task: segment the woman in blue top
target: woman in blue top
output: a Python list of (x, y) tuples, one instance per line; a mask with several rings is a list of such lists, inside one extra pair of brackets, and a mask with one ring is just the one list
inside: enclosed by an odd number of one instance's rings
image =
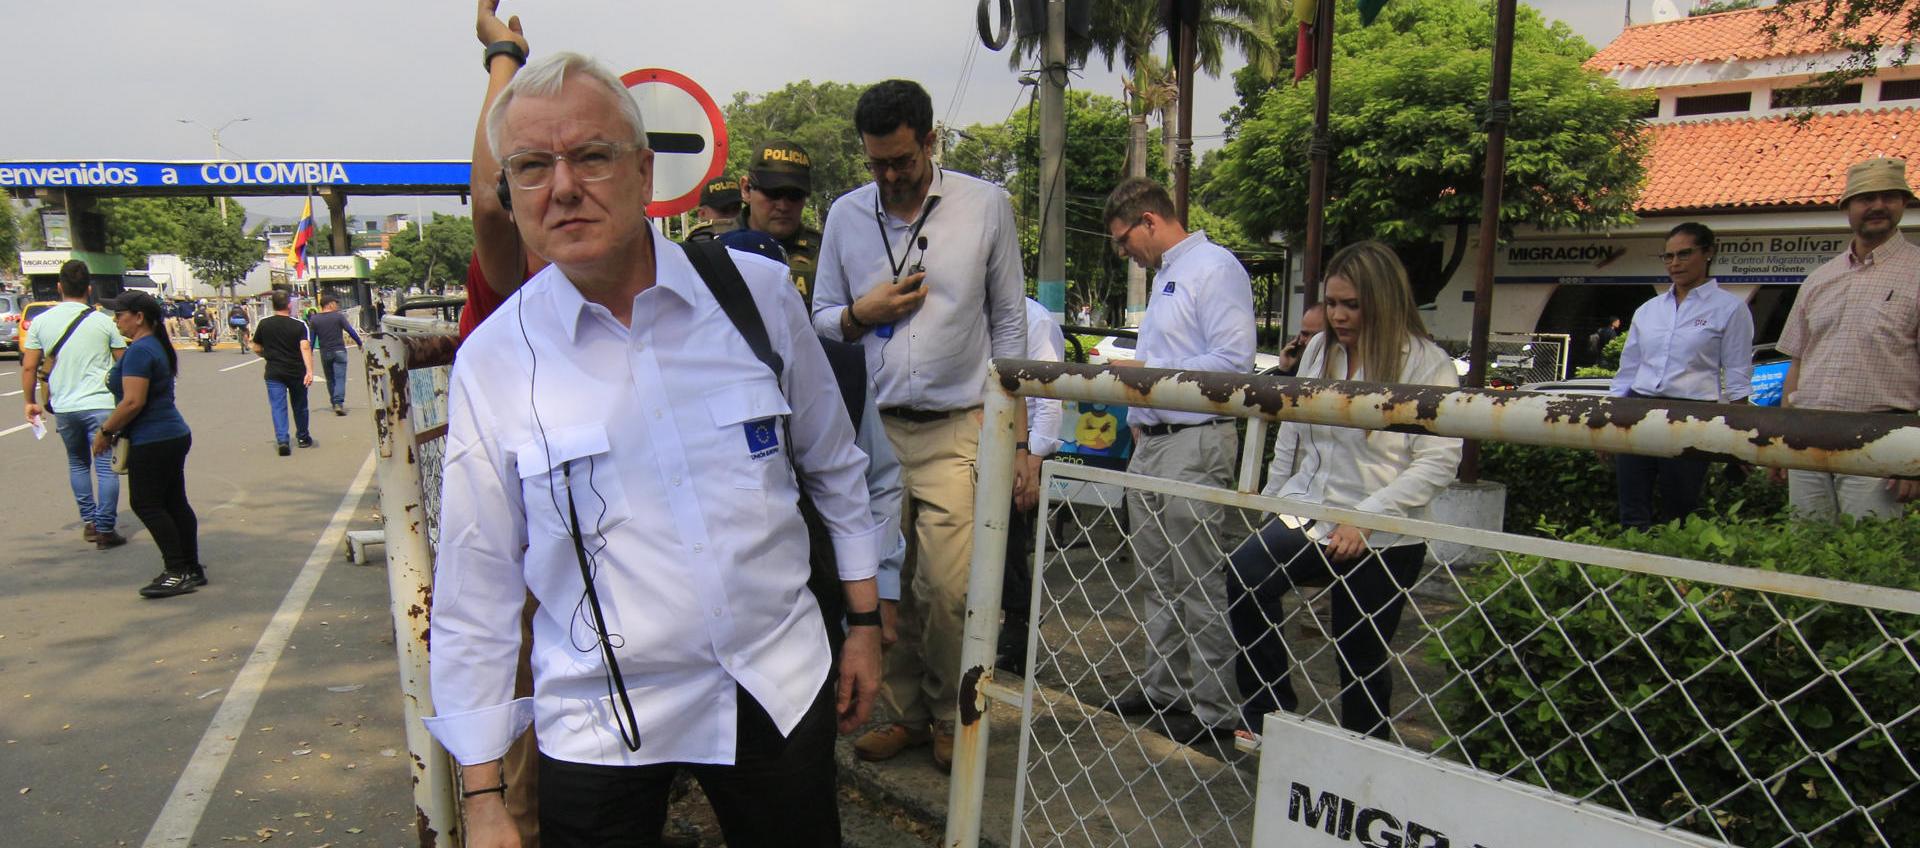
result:
[(165, 570), (140, 592), (143, 597), (156, 598), (189, 593), (208, 583), (203, 566), (198, 561), (197, 518), (187, 499), (183, 468), (191, 445), (191, 432), (175, 405), (177, 358), (164, 327), (163, 311), (158, 301), (144, 292), (130, 291), (102, 303), (114, 312), (117, 329), (130, 340), (123, 358), (109, 371), (108, 386), (118, 402), (93, 443), (95, 456), (110, 450), (115, 440), (123, 438), (130, 442), (127, 466), (130, 506), (143, 522), (161, 552)]

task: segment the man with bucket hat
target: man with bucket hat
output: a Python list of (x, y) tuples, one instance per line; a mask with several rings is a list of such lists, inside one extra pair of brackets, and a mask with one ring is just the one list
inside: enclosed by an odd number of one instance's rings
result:
[[(1912, 414), (1920, 407), (1920, 250), (1899, 232), (1899, 223), (1914, 194), (1906, 178), (1905, 160), (1875, 157), (1850, 166), (1840, 204), (1853, 235), (1848, 251), (1822, 265), (1805, 279), (1777, 348), (1794, 359), (1784, 384), (1783, 405), (1807, 409)], [(1790, 504), (1804, 518), (1829, 519), (1840, 513), (1861, 517), (1896, 517), (1905, 511), (1905, 504), (1920, 496), (1920, 482), (1796, 470), (1774, 471), (1774, 479), (1787, 478)]]
[(794, 281), (804, 300), (811, 304), (812, 288), (821, 233), (803, 223), (803, 212), (812, 189), (810, 156), (804, 148), (786, 139), (773, 139), (760, 145), (750, 160), (747, 172), (740, 181), (739, 189), (744, 208), (738, 228), (766, 232), (778, 240), (785, 251)]

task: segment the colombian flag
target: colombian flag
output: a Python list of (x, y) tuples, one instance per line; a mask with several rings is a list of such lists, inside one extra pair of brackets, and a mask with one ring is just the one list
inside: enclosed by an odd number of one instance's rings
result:
[(311, 197), (308, 196), (301, 216), (296, 224), (288, 255), (292, 262), (295, 279), (306, 276), (307, 247), (315, 232), (315, 226), (312, 215)]

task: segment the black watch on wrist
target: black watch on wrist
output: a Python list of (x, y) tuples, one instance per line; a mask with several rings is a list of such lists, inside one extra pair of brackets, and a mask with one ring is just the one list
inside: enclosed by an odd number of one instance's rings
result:
[(882, 627), (881, 613), (876, 609), (860, 612), (849, 611), (845, 613), (845, 618), (849, 627)]
[(853, 306), (850, 304), (845, 308), (844, 313), (845, 318), (850, 326), (854, 329), (865, 330), (871, 326), (857, 317)]
[(1025, 441), (1020, 441), (1015, 444), (1016, 451), (1025, 451), (1031, 453), (1029, 443)]
[(490, 71), (492, 59), (496, 56), (505, 55), (512, 57), (519, 65), (524, 66), (528, 58), (527, 51), (515, 41), (504, 40), (491, 43), (487, 46), (483, 55), (483, 70)]

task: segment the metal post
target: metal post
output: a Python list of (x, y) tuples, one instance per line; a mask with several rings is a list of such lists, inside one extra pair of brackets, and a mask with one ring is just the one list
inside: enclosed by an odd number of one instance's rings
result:
[[(1464, 385), (1476, 388), (1485, 386), (1493, 293), (1493, 275), (1499, 232), (1499, 217), (1503, 184), (1506, 129), (1511, 117), (1510, 88), (1512, 51), (1516, 0), (1498, 0), (1491, 81), (1486, 119), (1487, 147), (1483, 186), (1483, 210), (1479, 230), (1478, 263), (1469, 354), (1470, 367)], [(1470, 440), (1464, 444), (1458, 479), (1464, 483), (1478, 482), (1479, 476), (1479, 444)]]
[[(1142, 323), (1148, 299), (1148, 277), (1144, 268), (1129, 260), (1124, 262), (1127, 270), (1127, 290), (1126, 311), (1118, 326), (1137, 327)], [(1148, 142), (1146, 116), (1143, 112), (1130, 118), (1130, 136), (1129, 177), (1147, 177)]]
[(1041, 89), (1041, 122), (1040, 141), (1042, 157), (1040, 186), (1042, 213), (1037, 289), (1038, 299), (1057, 320), (1064, 318), (1066, 213), (1065, 208), (1066, 179), (1064, 173), (1066, 57), (1066, 0), (1049, 0), (1047, 7), (1047, 25)]
[(1175, 0), (1178, 9), (1176, 13), (1178, 24), (1176, 77), (1179, 121), (1176, 139), (1174, 199), (1178, 216), (1183, 226), (1187, 226), (1188, 218), (1192, 156), (1193, 85), (1196, 60), (1199, 0)]
[(1332, 35), (1334, 20), (1333, 0), (1322, 0), (1317, 7), (1314, 50), (1315, 100), (1313, 129), (1309, 149), (1310, 164), (1308, 216), (1306, 226), (1306, 244), (1303, 271), (1304, 292), (1302, 310), (1319, 301), (1325, 235), (1324, 231), (1325, 209), (1328, 197), (1328, 174), (1330, 147), (1327, 128), (1329, 120)]
[(380, 507), (386, 529), (385, 549), (389, 579), (390, 607), (397, 642), (406, 736), (409, 749), (418, 840), (423, 848), (453, 847), (463, 842), (454, 796), (455, 786), (449, 756), (425, 728), (421, 717), (433, 713), (428, 670), (428, 634), (432, 576), (432, 552), (429, 544), (416, 456), (415, 434), (409, 414), (408, 349), (398, 338), (382, 333), (371, 336), (366, 358), (369, 394), (374, 413)]
[(1009, 516), (1014, 475), (1015, 427), (1025, 415), (1024, 401), (1004, 389), (996, 371), (990, 369), (984, 394), (984, 417), (978, 452), (973, 543), (961, 660), (961, 674), (954, 756), (952, 765), (947, 828), (943, 844), (951, 848), (970, 848), (979, 844), (989, 730), (989, 698), (984, 689), (993, 680)]

